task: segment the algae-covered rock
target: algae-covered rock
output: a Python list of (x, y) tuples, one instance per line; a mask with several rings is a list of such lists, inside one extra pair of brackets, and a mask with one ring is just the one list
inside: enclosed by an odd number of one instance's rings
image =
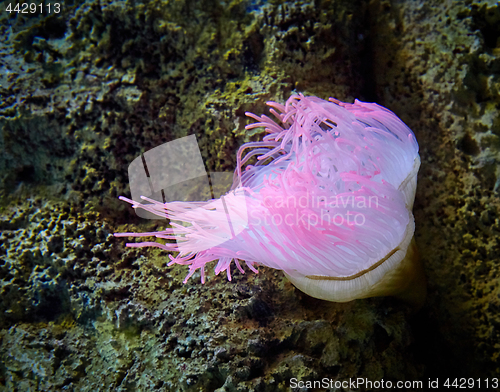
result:
[[(354, 378), (391, 381), (424, 381), (431, 377), (491, 377), (499, 374), (499, 204), (500, 68), (499, 7), (496, 1), (327, 1), (129, 1), (92, 0), (61, 3), (60, 12), (25, 15), (3, 12), (0, 25), (0, 279), (1, 390), (289, 391), (293, 380), (340, 382)], [(232, 282), (211, 273), (203, 286), (197, 273), (184, 285), (186, 270), (181, 266), (167, 267), (168, 254), (157, 249), (126, 249), (123, 240), (112, 237), (112, 232), (160, 230), (165, 222), (141, 220), (116, 196), (129, 194), (127, 166), (147, 150), (187, 135), (195, 134), (207, 172), (234, 171), (237, 149), (242, 143), (262, 139), (262, 130), (245, 131), (245, 111), (263, 112), (267, 99), (283, 102), (293, 91), (340, 99), (376, 101), (397, 113), (415, 132), (423, 158), (415, 207), (416, 237), (429, 282), (428, 302), (419, 313), (390, 297), (336, 304), (313, 299), (295, 289), (280, 273), (260, 267), (259, 274), (234, 272)]]
[(421, 355), (429, 359), (428, 373), (433, 376), (444, 374), (463, 377), (473, 376), (494, 377), (500, 370), (499, 356), (500, 352), (497, 308), (500, 303), (499, 282), (498, 234), (500, 229), (498, 192), (500, 160), (497, 138), (496, 123), (500, 118), (498, 108), (500, 97), (498, 91), (500, 55), (498, 20), (500, 9), (496, 1), (455, 2), (445, 6), (440, 1), (396, 3), (377, 2), (377, 12), (385, 10), (384, 17), (374, 21), (373, 27), (380, 55), (376, 57), (377, 94), (409, 124), (415, 132), (420, 145), (421, 166), (415, 207), (416, 237), (429, 281), (428, 303), (418, 328), (422, 340)]

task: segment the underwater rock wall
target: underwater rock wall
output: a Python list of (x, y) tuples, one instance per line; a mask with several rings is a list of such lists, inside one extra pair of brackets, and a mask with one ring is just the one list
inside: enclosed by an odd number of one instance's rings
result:
[[(302, 380), (365, 378), (372, 380), (423, 380), (428, 376), (491, 376), (499, 373), (498, 156), (499, 99), (499, 9), (496, 2), (337, 1), (333, 2), (185, 1), (67, 1), (59, 14), (25, 17), (2, 14), (0, 93), (1, 200), (0, 207), (1, 346), (0, 387), (10, 390), (82, 389), (87, 390), (127, 389), (169, 391), (272, 391), (287, 390), (292, 376)], [(167, 255), (157, 250), (124, 249), (124, 241), (111, 237), (111, 232), (154, 230), (162, 223), (141, 220), (115, 197), (128, 194), (127, 165), (140, 154), (160, 144), (195, 133), (208, 171), (233, 171), (237, 146), (263, 136), (255, 131), (245, 132), (244, 111), (262, 112), (266, 100), (284, 101), (292, 91), (342, 99), (376, 101), (394, 111), (414, 130), (421, 149), (422, 165), (415, 208), (417, 240), (429, 281), (428, 304), (413, 319), (407, 306), (387, 297), (337, 304), (313, 299), (296, 290), (280, 273), (262, 267), (258, 276), (234, 274), (232, 283), (212, 275), (204, 286), (199, 283), (199, 273), (183, 286), (184, 267), (166, 267)]]
[[(429, 287), (427, 310), (418, 329), (429, 343), (421, 354), (430, 360), (428, 369), (437, 375), (446, 371), (461, 374), (494, 375), (500, 372), (500, 332), (499, 328), (500, 290), (499, 237), (500, 132), (500, 7), (496, 1), (431, 2), (382, 2), (372, 11), (381, 16), (370, 26), (378, 53), (374, 56), (377, 93), (383, 103), (401, 115), (417, 135), (422, 159), (415, 208), (417, 242), (427, 272)], [(468, 358), (463, 363), (452, 358)]]

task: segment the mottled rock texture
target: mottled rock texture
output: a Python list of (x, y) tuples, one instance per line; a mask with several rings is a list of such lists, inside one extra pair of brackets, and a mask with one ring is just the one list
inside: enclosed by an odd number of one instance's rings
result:
[(376, 50), (374, 71), (377, 95), (383, 103), (401, 115), (414, 130), (420, 145), (422, 162), (415, 206), (416, 236), (428, 278), (429, 297), (417, 331), (428, 344), (422, 346), (421, 355), (429, 361), (428, 372), (437, 374), (445, 372), (460, 375), (498, 375), (500, 371), (500, 245), (499, 197), (500, 171), (500, 8), (496, 1), (475, 1), (453, 2), (430, 1), (426, 2), (381, 2), (371, 11), (381, 16), (374, 19), (371, 29)]
[[(292, 376), (302, 380), (365, 378), (372, 380), (425, 380), (432, 376), (491, 377), (500, 374), (499, 204), (500, 170), (500, 9), (496, 1), (343, 1), (292, 2), (138, 1), (65, 1), (59, 14), (13, 15), (2, 12), (0, 22), (0, 192), (0, 328), (0, 388), (7, 390), (286, 391)], [(346, 100), (359, 99), (378, 102), (394, 111), (414, 130), (421, 147), (422, 164), (415, 208), (416, 236), (429, 283), (428, 302), (418, 314), (390, 297), (335, 304), (312, 299), (297, 290), (277, 271), (261, 268), (259, 275), (235, 273), (230, 283), (221, 275), (201, 286), (198, 273), (184, 286), (185, 267), (166, 268), (167, 255), (155, 249), (126, 250), (123, 239), (113, 239), (111, 232), (154, 230), (163, 223), (140, 220), (115, 197), (128, 194), (127, 166), (135, 157), (157, 145), (195, 133), (208, 171), (233, 171), (237, 146), (262, 137), (259, 131), (246, 132), (244, 111), (262, 112), (267, 99), (283, 101), (294, 91)]]

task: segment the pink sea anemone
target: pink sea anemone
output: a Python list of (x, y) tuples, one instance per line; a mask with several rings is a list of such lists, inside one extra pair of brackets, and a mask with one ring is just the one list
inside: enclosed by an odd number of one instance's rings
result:
[(275, 102), (268, 102), (276, 121), (265, 115), (245, 114), (257, 121), (245, 129), (261, 127), (268, 133), (262, 141), (246, 143), (239, 149), (232, 190), (222, 197), (204, 202), (176, 202), (162, 203), (146, 198), (151, 204), (144, 204), (122, 197), (135, 208), (142, 208), (158, 216), (170, 219), (171, 227), (158, 232), (144, 233), (120, 233), (115, 236), (152, 236), (177, 243), (140, 242), (126, 244), (131, 247), (154, 246), (179, 253), (176, 257), (170, 256), (170, 265), (175, 263), (191, 266), (185, 281), (199, 268), (204, 283), (206, 263), (218, 260), (214, 273), (225, 271), (230, 281), (232, 261), (243, 274), (242, 261), (257, 274), (256, 264), (282, 270), (295, 286), (314, 297), (339, 302), (379, 295), (396, 295), (415, 302), (420, 302), (425, 291), (421, 269), (417, 261), (413, 238), (414, 224), (412, 210), (419, 164), (418, 145), (412, 131), (392, 112), (376, 104), (357, 101), (353, 104), (293, 94), (283, 106)]

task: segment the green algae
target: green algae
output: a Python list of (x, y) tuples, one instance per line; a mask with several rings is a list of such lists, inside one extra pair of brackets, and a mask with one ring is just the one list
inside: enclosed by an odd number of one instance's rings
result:
[[(11, 73), (0, 75), (2, 148), (11, 158), (1, 162), (1, 209), (2, 356), (11, 355), (1, 371), (1, 387), (29, 390), (71, 387), (83, 389), (278, 391), (286, 390), (291, 376), (311, 381), (323, 376), (406, 379), (415, 380), (452, 371), (469, 376), (498, 374), (498, 259), (499, 207), (494, 191), (498, 176), (498, 5), (493, 1), (458, 2), (451, 7), (437, 2), (293, 2), (271, 1), (247, 13), (247, 1), (157, 1), (135, 2), (107, 1), (68, 4), (59, 17), (9, 20), (12, 30), (1, 28), (2, 58)], [(127, 166), (135, 157), (163, 143), (195, 133), (208, 171), (232, 172), (237, 148), (243, 143), (263, 137), (259, 130), (245, 131), (245, 111), (263, 113), (267, 99), (282, 102), (294, 91), (346, 99), (374, 99), (401, 115), (415, 131), (421, 147), (422, 167), (416, 204), (417, 236), (430, 282), (430, 300), (419, 321), (410, 321), (406, 307), (387, 298), (344, 304), (323, 303), (296, 291), (278, 272), (261, 268), (259, 275), (234, 273), (232, 283), (210, 272), (206, 285), (199, 284), (199, 273), (183, 286), (186, 269), (180, 266), (167, 267), (168, 256), (159, 250), (125, 249), (110, 233), (162, 229), (162, 223), (141, 221), (115, 197), (128, 194)], [(469, 364), (456, 364), (466, 354)], [(431, 333), (425, 324), (438, 326)]]

